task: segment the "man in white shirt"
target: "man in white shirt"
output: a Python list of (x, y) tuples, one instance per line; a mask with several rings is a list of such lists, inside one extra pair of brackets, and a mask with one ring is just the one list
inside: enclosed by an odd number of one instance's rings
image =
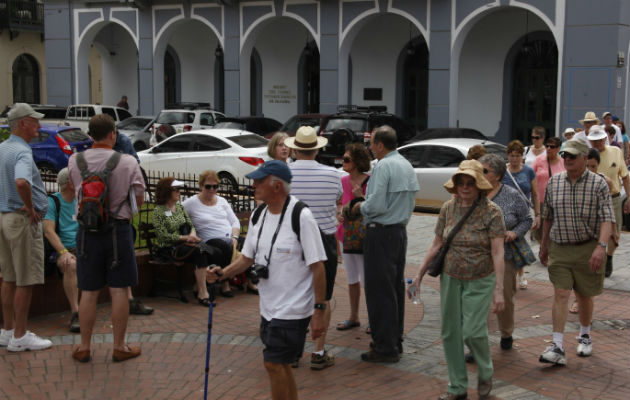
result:
[[(622, 134), (620, 129), (617, 125), (613, 124), (613, 116), (611, 112), (607, 111), (603, 113), (602, 117), (603, 125), (601, 125), (602, 130), (606, 131), (605, 130), (606, 127), (612, 126), (615, 131), (614, 141), (618, 143), (623, 143), (623, 139)], [(610, 144), (607, 138), (606, 139), (606, 145), (610, 145)]]
[(260, 335), (264, 346), (263, 355), (265, 367), (269, 375), (273, 400), (297, 398), (297, 388), (292, 370), (290, 365), (303, 350), (307, 328), (310, 322), (313, 340), (321, 336), (325, 328), (324, 321), (326, 281), (323, 262), (326, 258), (317, 223), (308, 208), (302, 208), (300, 215), (300, 237), (292, 229), (292, 212), (298, 200), (289, 194), (292, 175), (287, 165), (281, 161), (273, 160), (267, 162), (246, 177), (254, 180), (255, 198), (265, 203), (255, 223), (251, 219), (241, 256), (226, 268), (212, 267), (207, 269), (207, 281), (213, 283), (219, 279), (227, 280), (253, 266), (261, 279), (258, 284), (261, 316)]

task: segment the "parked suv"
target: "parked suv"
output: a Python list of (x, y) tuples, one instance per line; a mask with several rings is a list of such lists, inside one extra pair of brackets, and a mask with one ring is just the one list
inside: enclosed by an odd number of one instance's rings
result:
[(174, 129), (175, 133), (187, 132), (192, 130), (209, 129), (215, 125), (218, 117), (225, 117), (224, 113), (208, 109), (195, 109), (190, 109), (186, 108), (174, 109), (163, 109), (158, 115), (152, 127), (152, 136), (150, 142), (152, 147), (160, 141), (155, 137), (155, 133), (162, 124), (168, 124)]
[(417, 133), (413, 126), (395, 115), (388, 113), (385, 106), (377, 106), (363, 107), (353, 106), (339, 106), (339, 112), (329, 117), (322, 129), (320, 134), (328, 139), (328, 144), (319, 154), (319, 161), (325, 164), (337, 167), (341, 166), (346, 144), (354, 142), (369, 143), (371, 132), (377, 127), (384, 125), (389, 125), (396, 131), (399, 145), (406, 142)]
[(87, 133), (90, 118), (95, 115), (100, 114), (108, 114), (114, 119), (115, 123), (122, 121), (132, 116), (126, 109), (119, 107), (103, 105), (89, 104), (79, 104), (75, 105), (72, 105), (67, 108), (65, 121), (64, 122), (66, 126), (78, 127)]

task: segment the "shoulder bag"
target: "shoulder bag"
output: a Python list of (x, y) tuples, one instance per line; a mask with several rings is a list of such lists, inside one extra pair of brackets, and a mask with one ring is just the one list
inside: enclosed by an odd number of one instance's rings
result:
[(531, 200), (526, 196), (518, 183), (513, 176), (509, 170), (509, 166), (506, 166), (506, 171), (509, 176), (524, 199), (529, 206), (530, 208), (534, 208), (534, 206)]
[(444, 267), (445, 257), (447, 252), (454, 237), (458, 232), (477, 206), (479, 201), (480, 200), (476, 200), (467, 212), (461, 219), (458, 223), (451, 231), (445, 242), (432, 259), (429, 263), (427, 270), (427, 272), (430, 276), (435, 277), (439, 276), (442, 272)]

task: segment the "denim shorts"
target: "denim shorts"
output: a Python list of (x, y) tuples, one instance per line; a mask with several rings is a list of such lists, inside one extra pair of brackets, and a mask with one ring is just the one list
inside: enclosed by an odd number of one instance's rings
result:
[(265, 362), (269, 362), (277, 364), (289, 364), (301, 357), (305, 343), (307, 329), (309, 325), (311, 317), (295, 320), (273, 319), (269, 322), (265, 318), (261, 317), (260, 330), (260, 336), (261, 340), (264, 345), (263, 356)]
[(106, 285), (113, 288), (123, 288), (138, 285), (138, 276), (132, 229), (130, 224), (115, 225), (118, 257), (118, 264), (113, 267), (114, 253), (113, 232), (96, 233), (83, 233), (83, 228), (79, 226), (76, 239), (77, 247), (77, 276), (78, 288), (82, 290), (94, 291), (99, 290)]

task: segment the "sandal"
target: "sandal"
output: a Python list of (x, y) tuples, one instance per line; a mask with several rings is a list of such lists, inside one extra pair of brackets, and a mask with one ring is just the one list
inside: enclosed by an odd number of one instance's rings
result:
[(336, 329), (341, 331), (346, 330), (360, 326), (360, 322), (348, 320), (344, 320), (338, 324), (337, 325)]
[[(200, 305), (207, 307), (212, 303), (210, 299), (211, 298), (203, 298), (205, 299), (198, 298), (198, 301)], [(214, 307), (214, 304), (213, 305)]]
[(577, 314), (579, 309), (578, 310), (578, 305), (577, 301), (574, 301), (572, 305), (569, 309), (569, 312), (573, 314)]

